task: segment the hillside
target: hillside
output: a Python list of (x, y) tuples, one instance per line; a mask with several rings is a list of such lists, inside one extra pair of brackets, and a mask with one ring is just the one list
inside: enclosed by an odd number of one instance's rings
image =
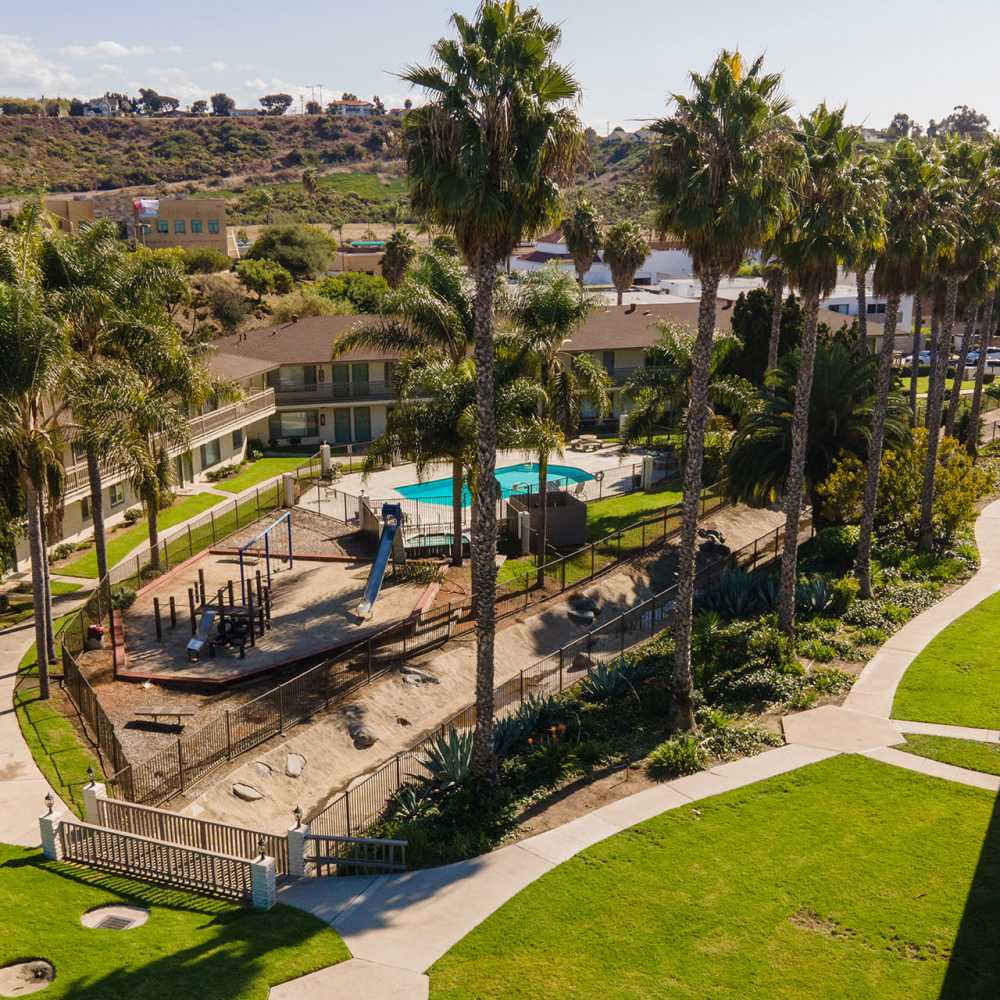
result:
[(392, 158), (400, 121), (389, 118), (344, 120), (325, 116), (292, 116), (237, 119), (202, 117), (167, 119), (117, 118), (113, 119), (0, 116), (0, 193), (13, 194), (44, 188), (50, 191), (84, 192), (185, 181), (279, 175), (282, 171), (342, 164), (380, 163)]

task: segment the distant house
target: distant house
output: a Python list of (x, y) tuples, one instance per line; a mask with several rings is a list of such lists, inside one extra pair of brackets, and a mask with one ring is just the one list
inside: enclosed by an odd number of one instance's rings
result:
[(342, 117), (371, 117), (374, 113), (374, 104), (368, 101), (360, 100), (335, 100), (328, 103), (327, 108), (330, 114)]
[(243, 118), (252, 117), (257, 117), (261, 115), (261, 110), (256, 108), (233, 108), (228, 115), (231, 117)]
[(117, 114), (119, 110), (117, 101), (113, 101), (107, 96), (94, 99), (85, 102), (83, 114), (84, 117), (111, 117)]

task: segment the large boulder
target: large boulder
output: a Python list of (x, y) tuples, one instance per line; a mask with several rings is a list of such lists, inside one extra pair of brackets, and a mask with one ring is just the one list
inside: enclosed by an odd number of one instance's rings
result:
[(379, 739), (374, 731), (369, 727), (359, 722), (354, 722), (349, 725), (348, 730), (356, 748), (361, 749), (371, 747)]

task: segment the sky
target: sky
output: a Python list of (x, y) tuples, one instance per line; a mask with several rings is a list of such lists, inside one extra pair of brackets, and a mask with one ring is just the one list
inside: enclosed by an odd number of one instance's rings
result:
[[(583, 89), (580, 117), (602, 133), (619, 124), (630, 130), (667, 112), (669, 94), (687, 91), (689, 70), (706, 70), (719, 48), (738, 48), (748, 56), (764, 53), (767, 69), (783, 73), (785, 91), (798, 111), (808, 111), (820, 101), (847, 105), (849, 120), (881, 128), (900, 110), (922, 123), (946, 116), (956, 104), (970, 104), (1000, 126), (995, 46), (1000, 29), (1000, 5), (993, 0), (866, 0), (775, 2), (666, 3), (661, 0), (632, 0), (624, 5), (595, 0), (539, 0), (544, 14), (564, 28), (559, 58), (572, 67)], [(376, 4), (300, 0), (287, 6), (257, 0), (222, 3), (177, 0), (165, 5), (106, 0), (20, 4), (5, 0), (0, 25), (0, 95), (95, 97), (108, 90), (135, 93), (141, 85), (180, 99), (183, 106), (223, 89), (242, 107), (255, 107), (261, 95), (281, 90), (308, 101), (321, 83), (324, 102), (346, 90), (368, 99), (377, 93), (388, 107), (400, 106), (407, 96), (420, 100), (394, 75), (410, 63), (426, 61), (432, 41), (447, 33), (451, 11), (473, 12), (476, 3), (440, 4), (423, 0), (381, 0)]]

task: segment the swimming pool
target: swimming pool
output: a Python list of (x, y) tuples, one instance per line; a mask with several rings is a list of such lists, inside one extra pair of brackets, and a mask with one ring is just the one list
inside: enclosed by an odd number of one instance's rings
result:
[[(506, 498), (517, 493), (538, 492), (538, 463), (521, 463), (516, 465), (507, 466), (496, 469), (496, 477), (500, 485), (502, 497)], [(452, 502), (452, 479), (448, 477), (426, 482), (397, 487), (396, 492), (406, 498), (449, 507)], [(593, 475), (580, 468), (552, 464), (548, 465), (548, 482), (561, 488), (594, 479)], [(471, 494), (467, 485), (463, 485), (463, 506), (471, 505)]]

